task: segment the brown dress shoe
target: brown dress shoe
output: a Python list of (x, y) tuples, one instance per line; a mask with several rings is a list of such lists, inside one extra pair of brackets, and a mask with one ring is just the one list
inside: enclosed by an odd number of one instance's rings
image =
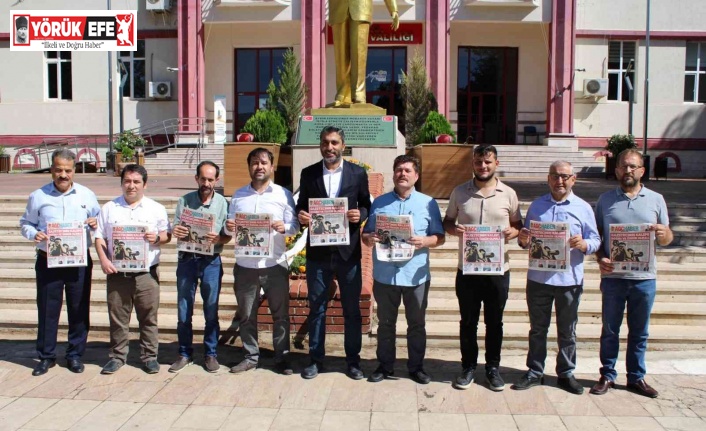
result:
[(602, 376), (597, 383), (590, 389), (590, 393), (596, 395), (602, 395), (608, 392), (609, 389), (614, 387), (614, 382)]
[(654, 398), (658, 397), (658, 391), (653, 388), (646, 383), (644, 379), (642, 379), (634, 383), (627, 383), (627, 389), (633, 392), (650, 398)]

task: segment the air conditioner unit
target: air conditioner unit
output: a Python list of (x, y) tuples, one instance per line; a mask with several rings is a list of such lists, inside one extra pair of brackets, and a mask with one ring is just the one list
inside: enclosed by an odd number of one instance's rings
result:
[(150, 98), (163, 99), (167, 98), (171, 98), (171, 82), (149, 82), (149, 92), (148, 94)]
[(584, 79), (584, 83), (583, 87), (584, 97), (604, 97), (608, 95), (608, 79), (602, 78), (594, 78), (592, 79)]
[(156, 12), (162, 12), (170, 9), (171, 5), (171, 0), (146, 0), (146, 10)]

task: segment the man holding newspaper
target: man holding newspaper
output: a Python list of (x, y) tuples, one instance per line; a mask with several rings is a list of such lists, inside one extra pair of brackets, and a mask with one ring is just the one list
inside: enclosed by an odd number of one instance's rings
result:
[[(578, 319), (578, 307), (583, 289), (584, 275), (583, 264), (584, 256), (592, 254), (600, 247), (600, 240), (591, 206), (571, 191), (576, 179), (572, 165), (565, 161), (556, 161), (549, 167), (548, 182), (550, 192), (531, 203), (525, 219), (525, 227), (520, 231), (518, 242), (521, 247), (530, 250), (530, 263), (527, 276), (526, 297), (530, 319), (529, 348), (527, 359), (528, 372), (511, 387), (517, 390), (524, 390), (543, 383), (544, 366), (547, 353), (547, 335), (552, 313), (552, 304), (555, 303), (558, 346), (556, 371), (559, 387), (571, 393), (580, 394), (585, 391), (572, 374), (576, 366), (576, 336), (575, 331)], [(548, 249), (557, 253), (544, 253), (545, 244), (551, 244)]]
[(273, 153), (263, 148), (256, 148), (249, 153), (247, 160), (251, 183), (235, 191), (232, 198), (226, 226), (227, 232), (234, 232), (236, 236), (234, 278), (234, 287), (240, 319), (240, 334), (246, 354), (243, 360), (231, 368), (231, 373), (242, 373), (257, 367), (259, 360), (257, 318), (260, 301), (260, 289), (264, 290), (273, 320), (273, 346), (275, 353), (275, 369), (284, 376), (294, 374), (288, 359), (290, 344), (288, 263), (286, 257), (285, 237), (295, 235), (300, 229), (294, 213), (294, 201), (290, 191), (274, 183)]
[(396, 327), (399, 305), (404, 301), (407, 323), (408, 371), (411, 378), (419, 384), (428, 384), (432, 378), (424, 371), (423, 364), (426, 348), (425, 314), (430, 283), (430, 261), (428, 249), (445, 244), (445, 238), (440, 211), (437, 202), (432, 198), (415, 190), (414, 186), (419, 177), (419, 161), (412, 156), (400, 155), (394, 160), (393, 167), (394, 190), (379, 197), (373, 202), (369, 218), (362, 237), (367, 246), (376, 247), (373, 256), (373, 291), (377, 304), (377, 313), (379, 321), (377, 355), (379, 366), (369, 377), (370, 382), (379, 382), (394, 374)]
[[(634, 149), (628, 149), (619, 154), (615, 173), (620, 185), (614, 190), (603, 193), (597, 202), (595, 214), (597, 225), (603, 241), (602, 247), (596, 252), (601, 273), (602, 311), (603, 326), (600, 343), (601, 376), (590, 392), (596, 395), (602, 395), (612, 388), (617, 377), (615, 367), (619, 351), (619, 334), (625, 308), (627, 303), (628, 339), (626, 358), (627, 388), (635, 393), (652, 398), (658, 397), (658, 391), (647, 384), (644, 378), (646, 373), (645, 356), (647, 344), (650, 315), (656, 292), (655, 242), (662, 246), (670, 245), (674, 236), (669, 226), (668, 212), (663, 196), (646, 188), (640, 181), (645, 171), (642, 154)], [(627, 249), (643, 255), (642, 261), (627, 262)]]
[(172, 364), (168, 371), (175, 374), (193, 363), (193, 337), (192, 320), (196, 289), (199, 282), (205, 320), (204, 337), (204, 369), (212, 373), (219, 370), (216, 351), (219, 333), (218, 307), (223, 273), (222, 264), (220, 255), (224, 245), (232, 239), (224, 230), (229, 205), (223, 196), (214, 191), (219, 178), (220, 167), (211, 161), (203, 161), (197, 165), (195, 179), (198, 189), (181, 197), (177, 204), (172, 234), (177, 240), (178, 257), (177, 278), (178, 326), (179, 358)]

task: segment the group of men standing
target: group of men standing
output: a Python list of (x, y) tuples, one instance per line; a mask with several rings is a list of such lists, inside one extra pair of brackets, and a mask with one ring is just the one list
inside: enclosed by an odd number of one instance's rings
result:
[[(46, 224), (52, 221), (84, 221), (88, 243), (93, 230), (100, 267), (107, 276), (107, 293), (110, 322), (110, 361), (101, 369), (104, 374), (114, 373), (127, 362), (130, 315), (135, 308), (140, 328), (141, 362), (146, 373), (159, 372), (157, 327), (160, 246), (174, 238), (185, 239), (190, 232), (180, 222), (181, 211), (186, 208), (214, 215), (215, 227), (204, 239), (214, 245), (213, 256), (179, 251), (177, 271), (178, 325), (179, 352), (169, 371), (178, 372), (194, 362), (192, 319), (196, 290), (200, 283), (204, 317), (204, 368), (210, 372), (218, 371), (217, 348), (219, 331), (218, 306), (223, 270), (220, 254), (236, 231), (235, 213), (271, 213), (272, 255), (239, 257), (234, 268), (234, 285), (245, 357), (229, 371), (240, 374), (259, 366), (257, 315), (263, 290), (272, 315), (275, 370), (286, 375), (294, 373), (289, 360), (289, 292), (285, 237), (298, 234), (300, 226), (310, 225), (309, 198), (346, 198), (350, 245), (316, 246), (306, 243), (309, 314), (309, 364), (300, 372), (304, 379), (313, 379), (325, 368), (325, 320), (332, 279), (337, 278), (343, 311), (346, 375), (355, 380), (366, 378), (359, 361), (362, 343), (360, 302), (361, 288), (361, 241), (370, 247), (383, 240), (375, 226), (377, 215), (411, 215), (413, 234), (406, 242), (414, 251), (410, 260), (387, 262), (373, 254), (373, 289), (379, 321), (377, 356), (379, 365), (367, 379), (375, 383), (394, 375), (396, 324), (400, 304), (404, 302), (409, 356), (407, 367), (411, 379), (424, 385), (432, 380), (423, 365), (426, 348), (425, 317), (431, 283), (429, 249), (443, 245), (446, 234), (459, 237), (460, 244), (469, 225), (501, 226), (505, 242), (516, 239), (521, 248), (529, 248), (531, 221), (569, 223), (570, 271), (528, 271), (526, 293), (530, 320), (528, 370), (512, 387), (518, 391), (542, 384), (552, 303), (556, 306), (558, 386), (577, 395), (585, 390), (572, 375), (576, 365), (576, 325), (584, 281), (583, 258), (595, 253), (600, 267), (603, 325), (600, 346), (601, 378), (590, 392), (601, 395), (615, 385), (621, 321), (627, 303), (629, 328), (627, 357), (628, 389), (653, 398), (658, 393), (644, 381), (649, 318), (656, 290), (654, 261), (649, 272), (615, 274), (610, 257), (609, 226), (618, 223), (647, 223), (661, 246), (673, 241), (663, 197), (639, 183), (644, 170), (641, 153), (631, 149), (619, 155), (616, 173), (620, 186), (600, 196), (595, 210), (571, 191), (577, 178), (569, 162), (557, 161), (550, 166), (548, 176), (549, 193), (533, 201), (523, 222), (516, 192), (497, 178), (497, 150), (489, 144), (474, 147), (472, 165), (474, 178), (454, 188), (443, 221), (437, 201), (414, 189), (419, 176), (419, 161), (412, 156), (400, 155), (393, 162), (394, 189), (371, 202), (366, 170), (343, 159), (345, 132), (329, 125), (319, 134), (322, 160), (302, 170), (297, 204), (289, 191), (273, 182), (273, 154), (262, 147), (251, 152), (247, 159), (251, 182), (234, 193), (230, 206), (215, 190), (220, 168), (208, 160), (199, 164), (195, 178), (199, 189), (179, 198), (174, 224), (170, 224), (165, 207), (144, 196), (148, 175), (143, 166), (128, 165), (121, 174), (122, 195), (100, 208), (92, 191), (72, 181), (76, 157), (68, 150), (59, 150), (52, 155), (52, 182), (31, 194), (21, 223), (23, 236), (37, 243), (37, 302), (39, 321), (37, 348), (40, 361), (32, 373), (39, 376), (56, 364), (56, 332), (65, 289), (69, 324), (68, 369), (79, 374), (85, 369), (81, 361), (87, 339), (92, 262), (87, 251), (88, 266), (75, 268), (46, 268)], [(485, 324), (485, 374), (490, 390), (501, 391), (506, 386), (500, 374), (504, 311), (510, 287), (510, 269), (508, 252), (500, 275), (463, 274), (463, 250), (460, 246), (455, 286), (460, 312), (461, 371), (452, 386), (466, 390), (474, 381), (478, 360), (477, 332), (482, 304)], [(142, 272), (122, 272), (111, 263), (112, 226), (136, 222), (148, 226), (143, 239), (150, 244), (147, 269)]]

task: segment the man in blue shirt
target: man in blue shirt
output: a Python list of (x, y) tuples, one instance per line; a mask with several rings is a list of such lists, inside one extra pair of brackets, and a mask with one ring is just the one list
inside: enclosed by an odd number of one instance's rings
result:
[(214, 190), (219, 177), (219, 166), (210, 161), (203, 161), (197, 165), (195, 179), (199, 189), (183, 196), (179, 199), (175, 213), (172, 235), (180, 240), (190, 241), (187, 237), (192, 233), (188, 227), (182, 225), (182, 210), (188, 209), (211, 215), (215, 219), (212, 231), (206, 234), (204, 239), (209, 243), (214, 245), (212, 255), (180, 251), (178, 255), (177, 278), (178, 320), (177, 329), (179, 345), (179, 358), (169, 367), (169, 372), (176, 373), (193, 363), (193, 337), (192, 320), (196, 289), (199, 281), (205, 321), (204, 336), (204, 369), (213, 373), (219, 370), (216, 351), (219, 331), (218, 308), (223, 272), (220, 254), (224, 245), (232, 239), (224, 230), (228, 209), (228, 204), (225, 198)]
[(402, 155), (394, 159), (393, 168), (394, 190), (377, 198), (372, 205), (369, 219), (364, 229), (363, 240), (367, 245), (373, 247), (377, 242), (391, 243), (390, 238), (384, 232), (378, 233), (376, 226), (376, 215), (410, 215), (412, 220), (413, 235), (405, 242), (414, 248), (414, 254), (410, 260), (388, 262), (379, 260), (377, 254), (373, 252), (373, 291), (377, 306), (377, 314), (379, 319), (377, 357), (380, 364), (369, 378), (370, 382), (378, 382), (394, 374), (395, 350), (395, 330), (400, 302), (404, 301), (407, 322), (408, 370), (411, 378), (421, 384), (427, 384), (432, 380), (423, 368), (426, 345), (425, 314), (430, 283), (429, 258), (428, 249), (445, 244), (445, 235), (438, 203), (431, 197), (416, 191), (414, 186), (419, 177), (419, 161), (412, 156)]
[(673, 241), (673, 234), (670, 228), (667, 208), (663, 196), (648, 189), (639, 182), (644, 172), (642, 154), (633, 148), (619, 154), (615, 173), (620, 186), (614, 190), (606, 192), (600, 196), (596, 206), (596, 222), (604, 244), (596, 253), (601, 273), (602, 311), (602, 331), (600, 343), (601, 376), (597, 384), (593, 386), (590, 392), (596, 395), (604, 394), (613, 387), (617, 374), (615, 367), (619, 351), (619, 333), (627, 303), (628, 338), (626, 358), (627, 388), (635, 393), (652, 398), (658, 397), (658, 392), (645, 382), (646, 367), (645, 360), (650, 315), (656, 292), (656, 260), (653, 244), (650, 270), (624, 273), (614, 273), (614, 264), (611, 260), (610, 224), (649, 224), (649, 230), (654, 231), (657, 244), (667, 246)]
[(591, 206), (587, 202), (573, 194), (572, 188), (576, 181), (576, 176), (570, 163), (565, 161), (555, 161), (549, 168), (548, 182), (550, 193), (538, 198), (530, 205), (525, 221), (525, 226), (520, 232), (518, 239), (519, 245), (526, 249), (530, 246), (530, 233), (529, 228), (531, 221), (552, 222), (564, 222), (569, 224), (570, 234), (569, 245), (571, 249), (569, 259), (571, 269), (567, 272), (541, 271), (532, 269), (528, 269), (526, 292), (526, 297), (530, 319), (529, 348), (527, 359), (528, 372), (511, 388), (518, 390), (524, 390), (543, 383), (544, 366), (547, 353), (547, 334), (552, 312), (552, 304), (555, 302), (558, 348), (556, 371), (558, 378), (558, 385), (570, 393), (581, 394), (585, 390), (576, 380), (573, 374), (576, 364), (576, 337), (575, 330), (578, 318), (578, 307), (583, 289), (584, 275), (583, 263), (585, 255), (593, 254), (600, 246), (600, 240)]
[[(51, 171), (53, 181), (30, 194), (25, 213), (20, 220), (21, 233), (26, 239), (35, 241), (37, 249), (36, 274), (38, 321), (37, 350), (40, 360), (32, 374), (36, 376), (42, 375), (55, 365), (58, 324), (65, 290), (69, 325), (68, 334), (68, 347), (66, 351), (67, 366), (72, 372), (79, 373), (85, 371), (81, 359), (85, 349), (89, 326), (89, 312), (92, 269), (93, 265), (89, 251), (90, 247), (90, 234), (87, 228), (94, 229), (98, 226), (96, 218), (100, 210), (95, 194), (87, 188), (73, 182), (73, 177), (75, 170), (75, 155), (66, 148), (53, 152)], [(47, 268), (47, 222), (70, 222), (80, 221), (86, 224), (86, 267)]]

